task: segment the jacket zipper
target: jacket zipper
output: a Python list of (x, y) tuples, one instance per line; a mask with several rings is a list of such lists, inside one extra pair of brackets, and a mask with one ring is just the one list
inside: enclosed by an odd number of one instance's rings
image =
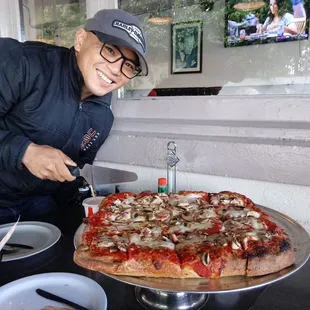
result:
[(62, 148), (63, 150), (67, 145), (68, 141), (69, 141), (75, 126), (80, 112), (82, 111), (82, 108), (83, 102), (81, 101), (80, 100), (77, 112), (75, 114), (74, 119), (71, 126), (68, 137), (68, 139), (65, 144)]

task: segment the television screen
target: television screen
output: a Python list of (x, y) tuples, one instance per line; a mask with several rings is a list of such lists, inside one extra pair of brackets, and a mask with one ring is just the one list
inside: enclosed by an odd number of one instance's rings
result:
[[(250, 45), (292, 41), (308, 39), (308, 26), (309, 22), (307, 13), (309, 8), (310, 0), (265, 0), (267, 1), (258, 0), (255, 2), (246, 2), (243, 0), (226, 0), (225, 23), (225, 47), (229, 47)], [(254, 0), (245, 0), (252, 1)]]

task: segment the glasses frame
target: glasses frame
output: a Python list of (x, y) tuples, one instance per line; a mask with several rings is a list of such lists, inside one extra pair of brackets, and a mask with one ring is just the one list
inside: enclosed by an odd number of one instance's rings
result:
[[(119, 61), (120, 59), (124, 59), (122, 61), (121, 68), (120, 66), (122, 74), (129, 79), (132, 79), (137, 76), (142, 72), (142, 70), (133, 60), (126, 57), (123, 54), (117, 46), (113, 45), (112, 46), (118, 50), (121, 55), (120, 57), (113, 61), (111, 61), (106, 58), (102, 55), (102, 51), (106, 43), (103, 43), (103, 44), (100, 50), (100, 54), (102, 58), (110, 63), (115, 63)], [(139, 72), (132, 77), (128, 77), (123, 71), (123, 64), (124, 64), (126, 60), (127, 60), (134, 63), (137, 66), (136, 69)]]

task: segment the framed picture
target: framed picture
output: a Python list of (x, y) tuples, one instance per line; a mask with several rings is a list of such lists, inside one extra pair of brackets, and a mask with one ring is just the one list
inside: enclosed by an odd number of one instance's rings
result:
[(192, 73), (201, 73), (202, 69), (202, 32), (203, 22), (200, 20), (194, 20), (196, 21), (181, 22), (172, 24), (172, 28), (171, 33), (172, 33), (171, 60), (171, 74)]
[(307, 40), (309, 35), (309, 17), (307, 16), (309, 9), (309, 2), (300, 0), (271, 0), (272, 6), (268, 2), (261, 0), (254, 2), (244, 2), (240, 0), (225, 0), (225, 30), (224, 43), (225, 47), (233, 47), (253, 45)]

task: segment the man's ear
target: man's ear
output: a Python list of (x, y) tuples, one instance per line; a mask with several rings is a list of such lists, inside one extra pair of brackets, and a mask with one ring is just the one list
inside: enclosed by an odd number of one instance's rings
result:
[(79, 29), (76, 33), (75, 37), (74, 46), (75, 51), (79, 52), (86, 38), (87, 34), (87, 32), (83, 29)]

